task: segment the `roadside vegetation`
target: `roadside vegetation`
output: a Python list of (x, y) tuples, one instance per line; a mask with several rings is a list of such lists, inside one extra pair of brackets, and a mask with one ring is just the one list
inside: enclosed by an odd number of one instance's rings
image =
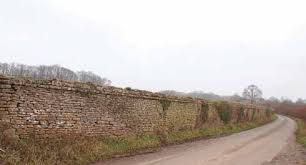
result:
[[(159, 149), (163, 146), (174, 144), (178, 144), (199, 139), (205, 139), (228, 135), (257, 127), (271, 121), (260, 120), (262, 121), (245, 122), (241, 121), (244, 114), (244, 110), (240, 108), (238, 123), (231, 123), (232, 113), (232, 107), (224, 100), (213, 102), (218, 115), (224, 125), (218, 125), (210, 127), (201, 126), (205, 123), (208, 117), (208, 104), (203, 104), (199, 123), (197, 129), (181, 130), (174, 132), (162, 131), (156, 135), (140, 135), (129, 137), (73, 137), (57, 139), (40, 140), (35, 140), (35, 138), (21, 139), (17, 139), (10, 141), (6, 139), (0, 134), (0, 164), (25, 165), (46, 165), (50, 164), (67, 165), (89, 164), (97, 161), (111, 158), (155, 151)], [(108, 85), (111, 82), (101, 78), (97, 78), (91, 74), (88, 75), (82, 72), (76, 74), (58, 66), (47, 66), (31, 67), (20, 65), (2, 65), (0, 67), (0, 72), (10, 75), (16, 76), (28, 76), (43, 79), (60, 78), (56, 76), (63, 74), (72, 76), (65, 77), (62, 79), (72, 81), (89, 81), (97, 84)], [(255, 103), (259, 102), (262, 94), (261, 90), (256, 86), (252, 85), (245, 89), (243, 94), (246, 102)], [(171, 102), (165, 100), (161, 100), (162, 110), (161, 117), (165, 118), (166, 114)], [(272, 114), (272, 110), (266, 110), (268, 116)], [(126, 90), (132, 90), (128, 86)], [(44, 72), (46, 70), (48, 74)], [(22, 73), (27, 73), (26, 75)]]
[(123, 155), (129, 153), (135, 153), (138, 151), (143, 151), (147, 149), (156, 149), (160, 147), (160, 142), (158, 138), (153, 136), (140, 136), (136, 137), (114, 138), (107, 138), (91, 137), (56, 139), (52, 139), (45, 141), (35, 141), (28, 139), (24, 140), (20, 140), (12, 144), (7, 145), (3, 150), (0, 155), (0, 160), (2, 160), (4, 164), (19, 165), (47, 165), (51, 164), (64, 165), (82, 165), (91, 163), (96, 161), (113, 157), (115, 155)]
[[(204, 128), (200, 129), (182, 131), (178, 132), (172, 132), (165, 136), (165, 145), (170, 144), (177, 144), (182, 143), (187, 141), (191, 141), (199, 139), (212, 138), (228, 135), (255, 128), (259, 126), (260, 126), (272, 121), (258, 121), (254, 122), (242, 123), (228, 124), (223, 126), (217, 127)], [(276, 117), (273, 117), (272, 120), (276, 120)]]
[(300, 100), (295, 103), (294, 103), (289, 100), (285, 101), (281, 102), (283, 103), (273, 104), (277, 113), (278, 113), (295, 118), (297, 124), (296, 137), (296, 141), (300, 144), (306, 148), (306, 106), (305, 101), (301, 100)]
[(60, 139), (55, 139), (44, 141), (36, 141), (28, 139), (25, 139), (12, 142), (6, 141), (0, 137), (1, 142), (0, 163), (16, 165), (49, 164), (68, 165), (89, 164), (97, 161), (119, 156), (126, 156), (135, 154), (155, 151), (161, 148), (161, 146), (173, 144), (177, 144), (198, 139), (212, 138), (231, 134), (254, 128), (269, 122), (270, 121), (258, 121), (256, 122), (234, 124), (227, 124), (220, 127), (189, 130), (177, 132), (172, 132), (165, 135), (141, 135), (132, 137), (118, 138), (87, 137), (83, 137)]
[[(296, 142), (302, 146), (306, 149), (306, 101), (302, 99), (299, 99), (295, 102), (290, 101), (292, 100), (286, 100), (280, 101), (276, 99), (271, 99), (269, 103), (269, 106), (273, 107), (276, 113), (277, 113), (295, 118), (295, 120), (297, 124), (297, 129), (295, 133), (296, 135)], [(301, 155), (305, 157), (306, 156), (304, 152), (299, 149), (294, 149), (296, 150), (290, 152), (294, 152), (299, 153), (301, 152)], [(305, 161), (304, 164), (306, 165), (306, 162), (304, 158), (303, 160)], [(291, 154), (292, 153), (289, 154), (289, 158)]]
[(297, 121), (297, 125), (298, 127), (296, 133), (296, 138), (298, 143), (299, 143), (306, 148), (306, 120), (299, 119), (295, 120)]

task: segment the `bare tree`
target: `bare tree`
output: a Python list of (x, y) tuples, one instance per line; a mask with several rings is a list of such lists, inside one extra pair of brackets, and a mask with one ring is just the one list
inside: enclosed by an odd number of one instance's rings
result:
[(306, 100), (301, 98), (298, 98), (296, 102), (296, 104), (301, 105), (305, 104), (304, 105), (306, 104)]
[(281, 101), (279, 99), (273, 96), (269, 98), (268, 101), (278, 103)]
[(243, 97), (248, 100), (250, 100), (251, 104), (253, 104), (258, 101), (262, 98), (262, 91), (255, 85), (249, 85), (248, 87), (244, 89), (243, 93)]
[(21, 64), (13, 63), (9, 64), (5, 63), (0, 63), (0, 74), (19, 77), (31, 77), (41, 79), (56, 79), (72, 81), (90, 82), (101, 85), (110, 85), (111, 81), (106, 78), (103, 78), (91, 72), (81, 71), (80, 71), (76, 73), (73, 71), (67, 68), (63, 67), (59, 65), (53, 65), (49, 66), (45, 65), (36, 66), (32, 66)]
[(9, 64), (5, 63), (0, 63), (0, 72), (1, 74), (5, 74), (5, 75), (9, 74), (9, 70), (10, 68)]
[(105, 78), (101, 78), (101, 77), (97, 75), (92, 72), (88, 71), (80, 71), (78, 72), (77, 73), (78, 81), (85, 82), (90, 82), (102, 85), (110, 85), (111, 83), (111, 81)]

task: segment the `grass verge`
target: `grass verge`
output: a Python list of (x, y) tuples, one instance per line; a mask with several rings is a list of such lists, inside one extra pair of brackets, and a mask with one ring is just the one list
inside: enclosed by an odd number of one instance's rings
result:
[[(207, 128), (191, 130), (182, 131), (178, 132), (172, 132), (163, 137), (164, 145), (173, 144), (178, 144), (199, 139), (211, 138), (223, 136), (228, 135), (255, 128), (265, 124), (272, 121), (257, 121), (255, 122), (241, 123), (231, 124), (223, 125), (225, 126)], [(273, 117), (272, 120), (276, 120), (276, 117)]]
[(147, 149), (152, 149), (160, 147), (160, 142), (158, 137), (150, 136), (138, 136), (136, 137), (114, 138), (107, 138), (91, 137), (56, 139), (49, 140), (43, 141), (35, 141), (28, 139), (21, 140), (14, 144), (11, 144), (5, 148), (1, 148), (5, 151), (0, 154), (0, 158), (5, 164), (28, 165), (51, 165), (55, 164), (60, 165), (79, 165), (88, 164), (96, 161), (105, 159), (110, 158), (116, 155), (123, 155), (127, 153), (137, 153), (137, 151), (143, 151)]
[(296, 133), (296, 138), (298, 143), (299, 143), (306, 148), (306, 121), (305, 121), (301, 119), (297, 119), (296, 122), (297, 120), (297, 125), (298, 127)]
[[(132, 137), (118, 138), (87, 137), (70, 138), (62, 139), (57, 139), (42, 141), (36, 141), (29, 139), (25, 139), (9, 144), (4, 144), (2, 140), (0, 147), (3, 151), (0, 150), (0, 159), (3, 164), (42, 165), (54, 164), (61, 165), (74, 165), (89, 164), (97, 161), (119, 156), (133, 155), (134, 154), (157, 150), (164, 145), (176, 144), (203, 138), (209, 138), (227, 135), (254, 128), (271, 121), (258, 121), (256, 122), (234, 124), (228, 124), (220, 127), (199, 129), (174, 132), (162, 136), (152, 135), (145, 135)], [(301, 142), (303, 141), (303, 137), (301, 135)], [(305, 132), (300, 133), (305, 136)], [(304, 136), (304, 142), (306, 141)]]

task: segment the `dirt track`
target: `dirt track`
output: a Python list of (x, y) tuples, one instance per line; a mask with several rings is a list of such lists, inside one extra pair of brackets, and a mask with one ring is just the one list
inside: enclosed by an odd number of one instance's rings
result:
[(246, 165), (259, 165), (265, 162), (271, 161), (287, 144), (289, 138), (292, 138), (295, 128), (295, 122), (287, 117), (279, 116), (279, 118), (274, 122), (261, 127), (240, 133), (225, 137), (208, 140), (204, 140), (173, 146), (163, 148), (161, 151), (154, 153), (125, 158), (115, 159), (99, 163), (96, 165), (239, 165), (237, 164)]

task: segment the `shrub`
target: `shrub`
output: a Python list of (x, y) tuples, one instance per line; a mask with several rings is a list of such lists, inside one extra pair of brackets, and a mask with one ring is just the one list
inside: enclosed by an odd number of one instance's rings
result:
[(273, 113), (273, 111), (269, 108), (268, 108), (264, 111), (266, 111), (266, 115), (267, 117), (271, 117)]
[(238, 111), (238, 115), (237, 122), (241, 122), (243, 120), (244, 116), (244, 108), (242, 107), (240, 107)]
[(166, 110), (164, 111), (168, 110), (169, 107), (171, 103), (171, 101), (167, 100), (160, 100), (160, 102), (162, 106), (163, 110)]
[(215, 102), (215, 104), (214, 104), (220, 118), (225, 124), (229, 123), (231, 119), (232, 115), (232, 111), (231, 107), (229, 103), (225, 101), (221, 101), (219, 102)]
[(160, 113), (160, 115), (163, 119), (166, 115), (166, 112), (170, 106), (171, 105), (171, 101), (167, 100), (160, 100), (160, 102), (162, 106), (162, 113)]
[(126, 87), (125, 90), (131, 91), (133, 89), (130, 87)]
[(256, 109), (252, 109), (252, 120), (254, 120), (256, 115)]
[(208, 120), (208, 115), (209, 107), (208, 103), (202, 103), (201, 105), (200, 114), (199, 112), (199, 117), (197, 119), (196, 124), (196, 128), (201, 128), (204, 123)]
[(207, 103), (203, 103), (201, 106), (201, 114), (200, 112), (201, 120), (204, 122), (206, 122), (208, 118), (209, 105)]

